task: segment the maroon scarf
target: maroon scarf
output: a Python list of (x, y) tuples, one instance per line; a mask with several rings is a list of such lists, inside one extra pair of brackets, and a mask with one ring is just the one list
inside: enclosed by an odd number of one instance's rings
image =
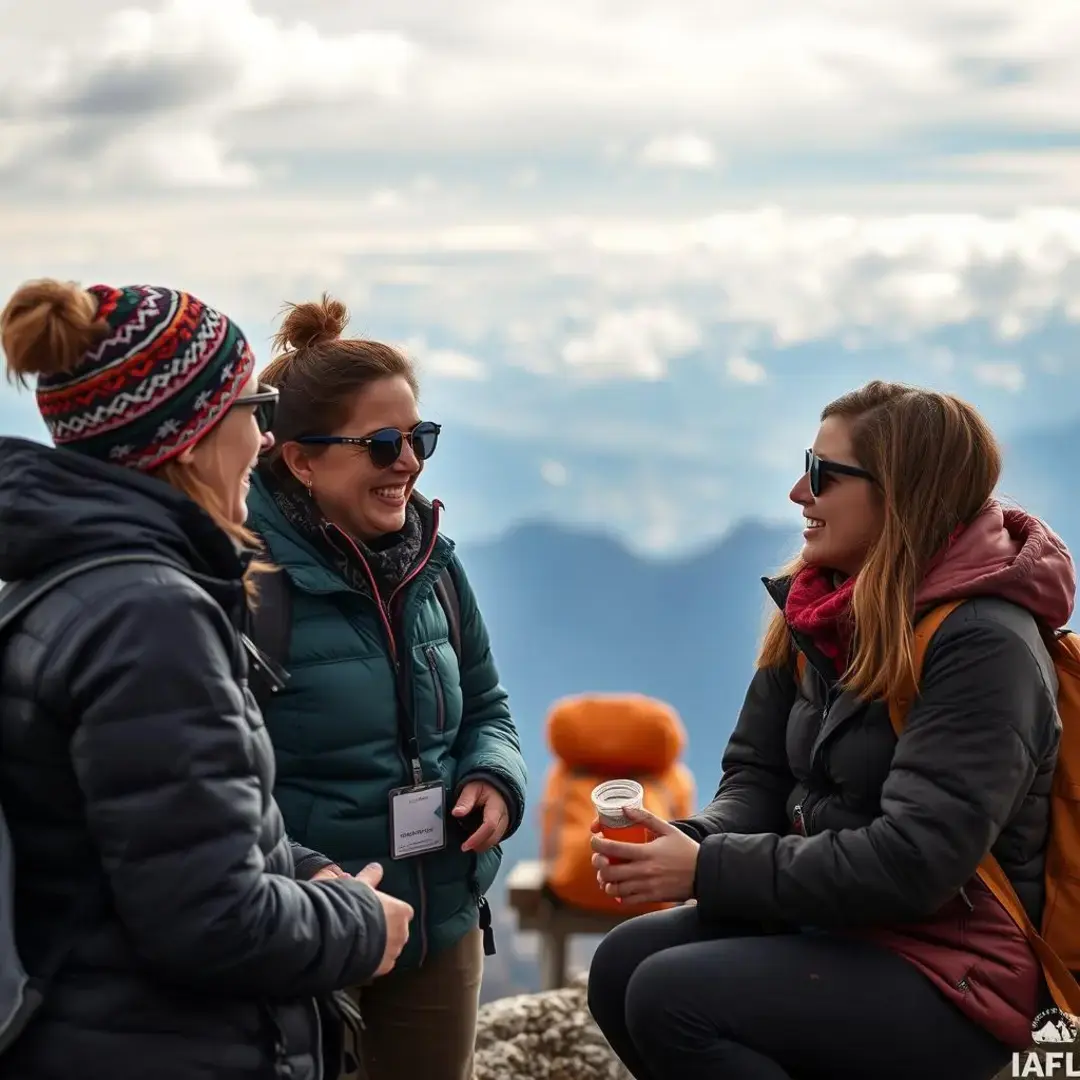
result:
[[(814, 566), (806, 566), (792, 578), (784, 609), (785, 617), (794, 630), (809, 637), (819, 651), (833, 663), (838, 676), (847, 669), (855, 627), (851, 607), (856, 578), (852, 576), (836, 584), (837, 575), (832, 571)], [(954, 530), (938, 554), (932, 559), (924, 572), (924, 578), (944, 562), (953, 546), (967, 527), (961, 523)]]
[(807, 566), (797, 573), (791, 582), (784, 610), (785, 616), (794, 630), (809, 637), (820, 652), (833, 662), (838, 675), (842, 674), (848, 663), (854, 626), (851, 610), (852, 596), (856, 578), (851, 576), (836, 586), (831, 572), (814, 566)]

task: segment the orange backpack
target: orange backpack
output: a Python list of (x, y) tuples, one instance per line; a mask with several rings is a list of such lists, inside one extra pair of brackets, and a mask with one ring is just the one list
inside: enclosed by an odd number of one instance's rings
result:
[[(1058, 757), (1050, 801), (1050, 826), (1045, 865), (1045, 904), (1039, 930), (1033, 925), (998, 861), (990, 853), (982, 860), (976, 873), (1025, 933), (1042, 966), (1047, 985), (1058, 1008), (1068, 1014), (1080, 1017), (1080, 986), (1072, 972), (1080, 972), (1080, 641), (1072, 631), (1059, 631), (1048, 644), (1059, 682), (1057, 706), (1062, 728)], [(917, 685), (930, 640), (947, 616), (964, 601), (960, 600), (941, 604), (920, 620), (915, 632), (913, 663)], [(917, 693), (914, 688), (889, 704), (890, 719), (898, 738), (907, 715)], [(801, 653), (796, 657), (800, 680), (805, 670), (805, 658)]]
[(620, 915), (637, 914), (674, 906), (670, 904), (621, 904), (600, 889), (593, 866), (590, 825), (596, 817), (590, 794), (598, 784), (614, 778), (636, 779), (644, 788), (644, 808), (667, 820), (693, 814), (694, 782), (691, 772), (677, 759), (687, 743), (685, 730), (676, 712), (666, 704), (643, 695), (581, 695), (556, 702), (549, 714), (546, 729), (548, 745), (555, 758), (548, 772), (542, 804), (541, 854), (545, 867), (545, 885), (563, 903), (588, 911)]

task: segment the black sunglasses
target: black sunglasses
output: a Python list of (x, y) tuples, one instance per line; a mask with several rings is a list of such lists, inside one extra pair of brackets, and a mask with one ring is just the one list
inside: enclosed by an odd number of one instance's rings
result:
[(261, 433), (265, 434), (273, 428), (279, 396), (279, 392), (276, 387), (260, 385), (255, 393), (235, 398), (228, 408), (240, 406), (253, 408), (256, 421)]
[(378, 468), (387, 468), (399, 459), (404, 445), (404, 439), (408, 439), (415, 455), (420, 462), (430, 458), (435, 451), (442, 425), (432, 422), (421, 422), (410, 432), (403, 432), (394, 428), (382, 428), (366, 436), (324, 436), (314, 435), (298, 437), (295, 441), (302, 444), (359, 446), (367, 450), (373, 464)]
[(875, 477), (869, 472), (857, 466), (847, 465), (820, 458), (808, 448), (805, 452), (805, 471), (808, 475), (812, 494), (817, 498), (823, 490), (823, 474), (831, 473), (862, 478), (875, 483)]

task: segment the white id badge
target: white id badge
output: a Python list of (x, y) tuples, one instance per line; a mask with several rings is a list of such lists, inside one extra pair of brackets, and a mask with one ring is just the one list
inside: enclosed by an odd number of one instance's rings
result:
[(390, 793), (391, 852), (393, 860), (402, 859), (442, 849), (446, 842), (445, 817), (445, 786), (440, 782), (432, 782), (411, 787), (394, 789)]

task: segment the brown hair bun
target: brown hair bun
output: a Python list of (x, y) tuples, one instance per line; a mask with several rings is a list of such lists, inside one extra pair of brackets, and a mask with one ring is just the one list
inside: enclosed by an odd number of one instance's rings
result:
[(28, 375), (51, 375), (73, 371), (104, 331), (104, 324), (97, 319), (97, 300), (74, 283), (43, 279), (25, 283), (13, 295), (0, 315), (0, 345), (5, 353), (8, 378), (25, 384)]
[(274, 347), (276, 352), (301, 350), (339, 339), (350, 319), (346, 305), (324, 293), (321, 300), (286, 305), (286, 315), (279, 330), (274, 339)]

